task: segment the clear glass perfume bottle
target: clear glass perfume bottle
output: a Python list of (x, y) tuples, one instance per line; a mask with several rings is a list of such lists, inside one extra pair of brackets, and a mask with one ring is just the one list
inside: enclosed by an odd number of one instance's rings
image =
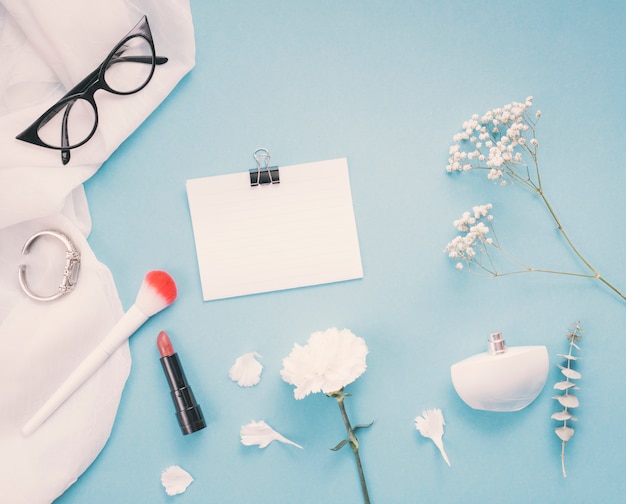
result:
[(489, 335), (487, 352), (480, 353), (451, 365), (451, 377), (455, 390), (464, 402), (474, 409), (499, 412), (518, 411), (529, 405), (539, 394), (545, 385), (549, 369), (549, 358), (546, 346), (530, 346), (506, 347), (500, 332)]

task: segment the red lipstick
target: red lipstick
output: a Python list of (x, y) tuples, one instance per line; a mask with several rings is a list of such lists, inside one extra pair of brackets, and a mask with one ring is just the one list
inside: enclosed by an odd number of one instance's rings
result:
[(174, 350), (173, 346), (169, 337), (165, 331), (161, 331), (157, 338), (157, 345), (161, 358), (161, 362), (170, 390), (171, 396), (175, 406), (177, 419), (182, 432), (185, 435), (198, 431), (206, 427), (206, 423), (203, 416), (201, 408), (197, 403), (190, 387), (187, 382), (178, 354)]

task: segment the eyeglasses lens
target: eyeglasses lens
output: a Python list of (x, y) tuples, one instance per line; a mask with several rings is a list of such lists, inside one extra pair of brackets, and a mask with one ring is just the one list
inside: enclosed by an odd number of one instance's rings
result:
[(142, 36), (134, 36), (129, 39), (116, 50), (107, 63), (104, 75), (104, 79), (107, 85), (115, 92), (123, 94), (133, 93), (138, 91), (146, 85), (152, 76), (154, 69), (154, 53), (152, 47), (146, 38)]
[(38, 135), (42, 141), (51, 146), (56, 147), (70, 148), (81, 143), (91, 135), (96, 124), (96, 113), (91, 103), (84, 99), (76, 98), (68, 101), (64, 101), (58, 104), (58, 106), (51, 110), (46, 118), (41, 121), (38, 131)]

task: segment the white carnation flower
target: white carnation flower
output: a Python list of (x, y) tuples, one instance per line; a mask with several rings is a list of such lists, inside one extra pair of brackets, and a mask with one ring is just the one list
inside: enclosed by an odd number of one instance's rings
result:
[(364, 340), (356, 336), (348, 329), (339, 330), (334, 328), (312, 333), (306, 345), (302, 346), (296, 343), (288, 357), (283, 360), (283, 368), (280, 373), (284, 381), (295, 386), (294, 395), (295, 399), (302, 399), (311, 393), (322, 392), (326, 394), (331, 394), (340, 390), (357, 379), (366, 369), (366, 357), (368, 349)]

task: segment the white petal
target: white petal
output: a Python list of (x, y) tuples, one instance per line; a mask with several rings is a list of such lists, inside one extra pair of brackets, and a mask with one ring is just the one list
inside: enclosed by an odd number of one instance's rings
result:
[(301, 446), (289, 440), (274, 430), (264, 421), (253, 421), (248, 424), (241, 427), (240, 431), (241, 443), (246, 446), (252, 446), (257, 445), (261, 448), (265, 448), (267, 446), (273, 441), (278, 441), (301, 448)]
[(443, 427), (445, 423), (442, 413), (440, 409), (435, 408), (431, 410), (427, 410), (422, 413), (423, 417), (416, 417), (415, 422), (416, 428), (422, 436), (434, 439), (443, 435)]
[(178, 466), (171, 466), (162, 472), (161, 477), (161, 483), (165, 489), (166, 493), (170, 496), (176, 495), (184, 493), (193, 480), (190, 474)]
[(250, 352), (237, 358), (235, 362), (229, 371), (229, 377), (239, 385), (243, 387), (253, 386), (259, 383), (261, 374), (263, 367), (254, 357), (261, 357), (255, 352)]
[(415, 418), (415, 426), (422, 436), (432, 439), (439, 450), (446, 463), (450, 466), (450, 462), (444, 448), (442, 439), (444, 432), (445, 421), (441, 409), (435, 408), (433, 409), (425, 410), (422, 415)]

